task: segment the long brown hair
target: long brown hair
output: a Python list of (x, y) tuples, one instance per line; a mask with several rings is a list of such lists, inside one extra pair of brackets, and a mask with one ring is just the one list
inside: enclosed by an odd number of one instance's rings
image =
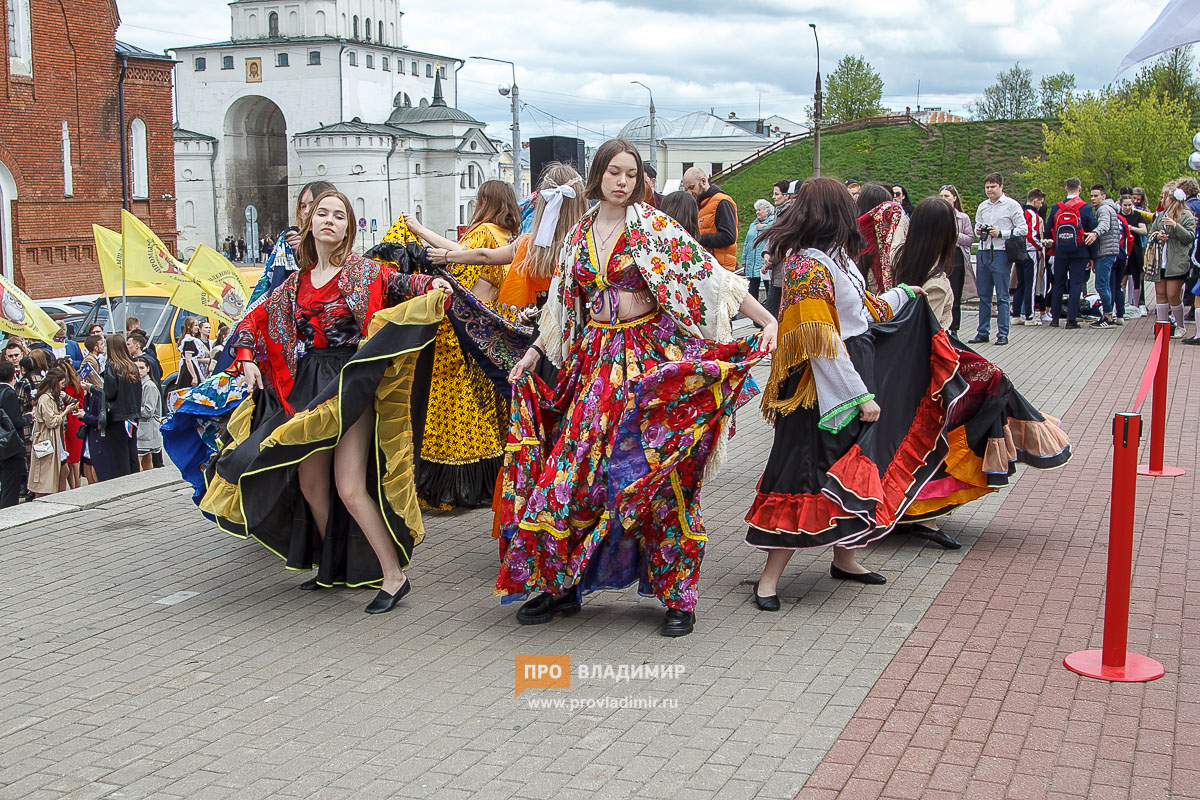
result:
[(510, 184), (497, 180), (489, 180), (481, 184), (477, 193), (475, 210), (471, 223), (472, 228), (485, 223), (494, 224), (511, 235), (521, 230), (521, 219), (520, 210), (514, 190)]
[(589, 200), (603, 200), (602, 180), (613, 158), (620, 153), (627, 153), (634, 157), (637, 167), (637, 177), (625, 205), (643, 201), (646, 193), (645, 169), (639, 152), (634, 144), (626, 139), (616, 138), (604, 142), (595, 152), (589, 171), (585, 188), (585, 197)]
[(317, 264), (318, 257), (312, 230), (312, 220), (318, 207), (323, 200), (330, 197), (338, 198), (344, 206), (347, 224), (345, 239), (333, 251), (330, 256), (331, 265), (341, 267), (352, 250), (357, 230), (353, 206), (347, 196), (333, 189), (322, 192), (315, 200), (311, 209), (301, 228), (301, 241), (297, 253), (297, 260), (302, 270), (310, 269)]
[[(572, 166), (559, 162), (553, 162), (545, 166), (539, 186), (540, 191), (550, 190), (562, 186), (570, 186), (577, 193), (574, 198), (564, 196), (551, 246), (543, 247), (534, 245), (532, 237), (528, 245), (526, 260), (528, 274), (543, 278), (551, 276), (557, 266), (561, 248), (568, 234), (587, 210), (588, 204), (583, 192), (583, 179)], [(539, 194), (535, 207), (535, 212), (530, 237), (536, 236), (546, 203)]]
[(330, 182), (322, 180), (310, 182), (304, 185), (297, 196), (296, 205), (294, 212), (295, 223), (297, 227), (303, 226), (305, 220), (301, 218), (301, 199), (305, 193), (310, 193), (314, 200), (314, 208), (316, 198), (324, 193), (336, 191), (336, 187)]
[(56, 363), (56, 367), (62, 369), (64, 373), (64, 384), (73, 388), (77, 394), (82, 394), (82, 382), (73, 366), (69, 357), (62, 357)]
[(910, 219), (908, 235), (893, 263), (894, 282), (919, 287), (932, 278), (946, 273), (946, 265), (953, 265), (954, 252), (957, 247), (957, 225), (955, 211), (949, 202), (939, 196), (924, 198), (914, 209)]
[(65, 374), (62, 370), (55, 366), (48, 370), (36, 389), (35, 398), (45, 394), (50, 394), (58, 407), (62, 408), (61, 392)]
[(856, 257), (863, 243), (857, 225), (857, 211), (853, 199), (840, 182), (830, 178), (813, 178), (805, 181), (798, 191), (788, 212), (771, 227), (769, 249), (773, 261), (782, 262), (789, 252), (807, 248), (818, 249), (832, 255), (843, 248), (851, 258)]
[(112, 365), (115, 373), (120, 380), (139, 383), (140, 377), (132, 362), (124, 337), (118, 334), (108, 335), (106, 342), (108, 355), (107, 360), (108, 364)]
[(941, 187), (941, 190), (948, 190), (954, 197), (953, 207), (956, 211), (963, 212), (960, 194), (956, 187), (951, 184), (946, 184)]
[(673, 218), (694, 238), (699, 237), (699, 208), (695, 199), (690, 193), (681, 190), (669, 194), (664, 197), (659, 206), (659, 210)]

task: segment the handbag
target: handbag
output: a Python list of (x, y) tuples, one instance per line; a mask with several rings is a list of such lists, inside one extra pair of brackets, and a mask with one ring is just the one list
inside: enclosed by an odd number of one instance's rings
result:
[(24, 443), (22, 437), (4, 411), (0, 408), (0, 461), (24, 455)]
[(50, 440), (44, 440), (33, 444), (32, 449), (33, 455), (37, 458), (42, 458), (51, 455), (54, 451), (54, 443)]
[(1020, 265), (1030, 260), (1026, 246), (1026, 241), (1025, 237), (1017, 235), (1013, 235), (1006, 238), (1004, 244), (1006, 255), (1011, 265)]

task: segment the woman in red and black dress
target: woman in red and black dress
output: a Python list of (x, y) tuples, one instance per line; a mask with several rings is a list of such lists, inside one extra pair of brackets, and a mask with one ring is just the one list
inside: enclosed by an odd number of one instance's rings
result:
[[(353, 209), (345, 195), (329, 190), (318, 197), (302, 231), (298, 257), (301, 268), (240, 322), (233, 335), (237, 362), (255, 393), (234, 412), (227, 426), (227, 440), (209, 473), (201, 508), (215, 516), (221, 529), (239, 536), (250, 535), (287, 561), (288, 569), (307, 570), (319, 563), (318, 575), (300, 587), (308, 590), (335, 585), (380, 586), (380, 592), (366, 609), (369, 614), (390, 611), (411, 587), (403, 571), (423, 534), (412, 474), (412, 432), (408, 409), (412, 370), (420, 350), (434, 338), (450, 285), (443, 279), (402, 273), (354, 254)], [(424, 297), (398, 306), (403, 300), (429, 292)]]

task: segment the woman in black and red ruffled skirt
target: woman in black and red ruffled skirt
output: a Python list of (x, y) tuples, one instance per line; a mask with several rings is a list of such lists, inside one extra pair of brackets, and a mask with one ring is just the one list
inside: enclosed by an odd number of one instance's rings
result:
[(795, 199), (793, 212), (772, 230), (771, 257), (782, 271), (784, 281), (778, 343), (763, 401), (764, 414), (775, 424), (774, 444), (747, 519), (747, 543), (767, 551), (767, 560), (754, 592), (756, 605), (763, 610), (779, 610), (777, 583), (794, 550), (833, 546), (832, 578), (882, 584), (887, 579), (858, 565), (853, 551), (887, 534), (941, 462), (947, 447), (942, 433), (949, 408), (966, 387), (956, 375), (958, 356), (924, 299), (924, 290), (901, 285), (877, 296), (867, 293), (862, 275), (853, 260), (861, 243), (853, 200), (841, 184), (828, 178), (806, 181)]

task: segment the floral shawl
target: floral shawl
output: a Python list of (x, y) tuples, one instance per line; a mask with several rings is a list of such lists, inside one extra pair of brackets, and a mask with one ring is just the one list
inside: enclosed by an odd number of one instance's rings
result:
[(891, 288), (894, 284), (892, 265), (892, 256), (896, 242), (897, 233), (906, 217), (900, 204), (889, 200), (880, 204), (858, 218), (858, 227), (866, 242), (862, 255), (870, 257), (874, 292), (882, 292)]
[[(733, 340), (731, 320), (748, 292), (748, 280), (720, 267), (712, 255), (695, 241), (675, 220), (649, 205), (635, 203), (626, 209), (626, 237), (633, 259), (661, 309), (667, 312), (681, 329), (693, 336), (719, 342), (728, 342)], [(575, 277), (575, 265), (587, 256), (585, 238), (598, 212), (598, 206), (590, 209), (568, 234), (540, 321), (540, 332), (547, 356), (557, 366), (562, 366), (586, 323), (582, 295)]]
[[(782, 264), (783, 292), (780, 311), (777, 348), (772, 359), (770, 376), (761, 400), (764, 416), (773, 421), (778, 414), (787, 414), (801, 407), (810, 409), (817, 400), (817, 388), (813, 372), (806, 363), (813, 358), (838, 358), (846, 352), (842, 338), (831, 266), (824, 261), (819, 251), (805, 250), (789, 254)], [(885, 301), (868, 292), (863, 292), (862, 302), (875, 321), (890, 319), (893, 310)], [(789, 397), (780, 397), (782, 387), (792, 374), (804, 370), (798, 385)], [(851, 261), (848, 268), (856, 269)]]

